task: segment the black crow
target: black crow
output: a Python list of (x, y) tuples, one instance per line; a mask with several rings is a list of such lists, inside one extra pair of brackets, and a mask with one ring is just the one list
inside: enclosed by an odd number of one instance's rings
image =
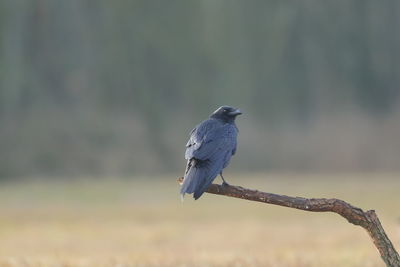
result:
[(237, 138), (238, 130), (235, 124), (235, 120), (236, 116), (242, 114), (240, 110), (229, 106), (222, 106), (212, 113), (209, 119), (202, 122), (193, 129), (190, 134), (190, 138), (186, 146), (185, 158), (187, 162), (183, 183), (180, 192), (183, 199), (184, 193), (193, 194), (194, 199), (198, 199), (210, 185), (217, 175), (220, 174), (224, 184), (226, 183), (222, 175), (222, 171), (229, 163), (231, 156), (235, 154), (237, 145)]

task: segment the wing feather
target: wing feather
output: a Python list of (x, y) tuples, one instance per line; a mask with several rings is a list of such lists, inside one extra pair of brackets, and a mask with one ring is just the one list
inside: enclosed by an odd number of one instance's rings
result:
[(216, 154), (218, 152), (225, 150), (229, 150), (233, 152), (236, 146), (236, 137), (237, 133), (236, 129), (233, 125), (229, 124), (222, 124), (213, 120), (209, 120), (204, 122), (198, 126), (193, 130), (189, 140), (186, 146), (185, 158), (188, 159), (194, 158), (202, 160), (212, 159)]

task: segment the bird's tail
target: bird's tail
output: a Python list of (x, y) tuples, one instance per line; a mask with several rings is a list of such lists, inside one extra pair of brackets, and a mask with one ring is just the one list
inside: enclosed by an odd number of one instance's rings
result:
[[(201, 196), (207, 189), (211, 184), (213, 181), (213, 179), (208, 179), (209, 180), (207, 180), (194, 192), (193, 196), (195, 200), (196, 200), (201, 197)], [(216, 176), (212, 177), (214, 178)]]
[(213, 173), (210, 162), (206, 160), (204, 161), (199, 160), (195, 159), (192, 159), (188, 161), (183, 183), (180, 191), (182, 198), (186, 194), (192, 194), (193, 192), (193, 197), (197, 200), (205, 191), (210, 185), (218, 173), (219, 172)]
[(187, 194), (191, 194), (198, 190), (204, 182), (204, 181), (207, 176), (207, 172), (208, 170), (207, 165), (208, 165), (206, 161), (204, 161), (198, 160), (193, 158), (193, 159), (188, 160), (183, 182), (180, 193), (181, 193), (182, 197), (187, 193)]

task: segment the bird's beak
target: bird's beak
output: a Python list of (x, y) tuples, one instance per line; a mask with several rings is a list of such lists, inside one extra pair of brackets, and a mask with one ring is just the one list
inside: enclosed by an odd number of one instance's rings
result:
[(235, 116), (240, 115), (243, 113), (239, 110), (241, 109), (235, 109), (237, 110), (228, 113), (229, 116)]

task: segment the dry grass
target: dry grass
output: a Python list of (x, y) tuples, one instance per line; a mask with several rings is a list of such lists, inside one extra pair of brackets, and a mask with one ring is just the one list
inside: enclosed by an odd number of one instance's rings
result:
[[(181, 204), (177, 191), (176, 177), (143, 177), (134, 181), (119, 179), (96, 180), (86, 179), (67, 183), (48, 180), (32, 182), (3, 184), (0, 189), (0, 266), (277, 266), (363, 266), (383, 266), (378, 253), (363, 228), (351, 225), (338, 215), (326, 213), (312, 213), (207, 194), (197, 201), (188, 198)], [(270, 192), (309, 197), (338, 197), (364, 209), (376, 209), (387, 232), (396, 246), (400, 247), (400, 227), (399, 223), (400, 181), (397, 176), (388, 174), (335, 176), (320, 175), (304, 176), (268, 174), (250, 176), (234, 174), (225, 175), (231, 183)]]

